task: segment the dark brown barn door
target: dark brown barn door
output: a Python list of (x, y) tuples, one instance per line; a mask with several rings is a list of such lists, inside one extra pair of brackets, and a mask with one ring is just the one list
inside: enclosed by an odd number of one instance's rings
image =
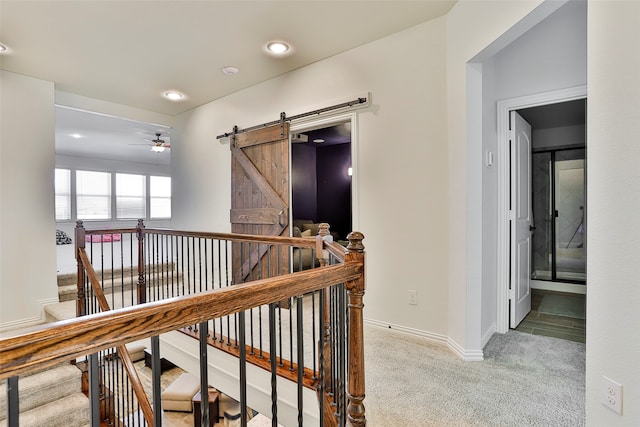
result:
[[(231, 169), (232, 196), (230, 217), (232, 233), (263, 235), (289, 236), (289, 123), (284, 123), (252, 131), (238, 134), (231, 141), (232, 164)], [(268, 250), (267, 245), (247, 244), (234, 243), (232, 258), (234, 274), (234, 283), (240, 283), (289, 271), (289, 254), (286, 248)]]

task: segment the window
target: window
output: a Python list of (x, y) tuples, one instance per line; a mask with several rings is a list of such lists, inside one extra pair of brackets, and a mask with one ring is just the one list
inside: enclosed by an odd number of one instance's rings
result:
[(142, 175), (116, 173), (116, 217), (119, 219), (137, 219), (146, 217), (146, 199), (145, 195), (146, 183), (146, 176)]
[(68, 169), (55, 169), (55, 211), (56, 221), (67, 221), (71, 220), (71, 171)]
[(157, 176), (150, 176), (150, 218), (171, 218), (171, 177)]
[(111, 219), (111, 174), (105, 172), (79, 171), (76, 174), (77, 208), (77, 219), (101, 220), (106, 220)]

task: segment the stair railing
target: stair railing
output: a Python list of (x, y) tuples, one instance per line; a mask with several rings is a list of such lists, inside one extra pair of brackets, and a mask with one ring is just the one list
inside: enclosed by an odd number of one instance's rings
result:
[[(144, 417), (148, 425), (154, 425), (154, 413), (132, 360), (128, 349), (123, 345), (116, 347), (118, 356), (131, 382), (133, 390), (141, 408)], [(86, 254), (84, 248), (78, 248), (78, 255), (88, 276), (90, 282), (95, 296), (102, 311), (107, 312), (111, 310), (96, 274)]]
[[(141, 219), (135, 229), (85, 230), (80, 221), (76, 229), (76, 245), (78, 249), (78, 315), (89, 314), (103, 310), (94, 295), (98, 276), (103, 289), (108, 289), (112, 307), (117, 308), (184, 295), (189, 295), (234, 286), (230, 252), (233, 244), (247, 254), (260, 254), (264, 258), (259, 262), (249, 256), (244, 262), (243, 279), (254, 280), (280, 276), (291, 267), (296, 270), (343, 263), (349, 259), (363, 261), (362, 236), (358, 233), (351, 233), (349, 250), (331, 240), (328, 224), (321, 224), (319, 235), (314, 239), (189, 232), (159, 229), (146, 229)], [(208, 344), (239, 357), (244, 352), (244, 360), (317, 391), (325, 425), (361, 425), (362, 401), (357, 401), (364, 395), (354, 383), (354, 393), (344, 393), (349, 371), (361, 367), (352, 360), (363, 360), (354, 349), (345, 347), (346, 337), (351, 335), (352, 315), (361, 323), (364, 280), (347, 282), (342, 288), (326, 287), (303, 298), (299, 295), (272, 303), (268, 306), (269, 327), (273, 316), (278, 318), (276, 329), (281, 333), (280, 325), (284, 318), (289, 324), (290, 351), (285, 358), (282, 343), (287, 340), (280, 335), (272, 340), (270, 335), (263, 339), (262, 335), (253, 336), (253, 322), (261, 323), (262, 307), (253, 307), (249, 312), (250, 333), (240, 338), (238, 326), (245, 316), (238, 313), (183, 327), (181, 331), (199, 338), (202, 330)], [(313, 347), (313, 364), (306, 365), (302, 350), (295, 352), (294, 330), (302, 327), (303, 320), (298, 317), (305, 300), (313, 300), (311, 307), (313, 322), (320, 322), (311, 339), (305, 338), (303, 343), (318, 342)], [(91, 281), (80, 255), (90, 256), (98, 272)], [(291, 259), (291, 265), (280, 265), (279, 260), (284, 246)], [(283, 316), (287, 311), (283, 304), (289, 301), (296, 303), (294, 309), (288, 310), (289, 318)], [(318, 261), (308, 264), (309, 254)]]
[[(97, 352), (186, 327), (229, 315), (244, 312), (263, 305), (274, 304), (280, 301), (318, 291), (343, 283), (347, 284), (350, 320), (348, 324), (348, 338), (362, 337), (362, 317), (356, 312), (362, 309), (361, 300), (364, 284), (363, 277), (364, 271), (360, 233), (353, 233), (345, 263), (250, 282), (190, 295), (103, 312), (42, 326), (31, 332), (15, 337), (0, 339), (0, 351), (3, 356), (0, 365), (0, 380), (10, 378), (8, 390), (11, 402), (17, 400), (18, 376), (88, 355), (94, 366)], [(363, 362), (357, 360), (362, 354), (361, 343), (350, 344), (347, 397), (349, 402), (349, 413), (346, 425), (363, 426), (365, 422), (362, 400), (364, 396), (364, 372), (360, 370)], [(99, 397), (96, 392), (95, 368), (89, 372), (92, 385), (90, 390), (91, 408), (97, 408)], [(10, 405), (9, 426), (18, 425), (18, 416), (14, 412), (14, 405)], [(160, 425), (159, 417), (155, 417), (155, 425)], [(205, 416), (208, 405), (202, 405)], [(159, 402), (159, 396), (154, 396), (154, 403)], [(206, 395), (207, 389), (203, 386), (201, 392)]]

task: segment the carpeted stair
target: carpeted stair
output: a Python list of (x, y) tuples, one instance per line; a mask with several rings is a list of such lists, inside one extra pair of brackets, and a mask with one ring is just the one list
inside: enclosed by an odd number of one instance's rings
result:
[[(138, 282), (138, 277), (137, 266), (118, 269), (105, 273), (104, 279), (98, 271), (98, 277), (105, 282), (104, 290), (105, 294), (109, 294), (113, 292), (124, 292), (132, 290)], [(66, 274), (59, 274), (57, 277), (58, 293), (60, 302), (76, 300), (77, 296), (77, 273), (70, 273)], [(170, 271), (155, 272), (154, 269), (152, 274), (146, 274), (147, 286), (155, 286), (163, 284), (169, 274), (173, 280), (178, 280), (178, 275), (176, 271), (172, 269), (175, 267), (170, 263), (163, 267)], [(150, 266), (147, 268), (151, 269), (154, 267)]]
[[(21, 427), (37, 426), (58, 427), (79, 427), (87, 425), (90, 420), (89, 400), (81, 391), (81, 372), (76, 366), (69, 364), (63, 364), (51, 369), (29, 375), (20, 377), (18, 385), (20, 414), (19, 423)], [(0, 427), (5, 427), (7, 423), (7, 392), (0, 394)], [(6, 380), (0, 384), (0, 390), (6, 390)]]

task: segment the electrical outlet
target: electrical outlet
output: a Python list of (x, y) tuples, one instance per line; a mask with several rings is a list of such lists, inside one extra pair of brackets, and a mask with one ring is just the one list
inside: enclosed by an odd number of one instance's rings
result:
[(408, 304), (413, 305), (417, 305), (417, 291), (415, 290), (409, 290), (408, 293)]
[(602, 403), (607, 407), (617, 413), (621, 415), (622, 413), (623, 386), (620, 384), (610, 379), (603, 375), (602, 390)]

